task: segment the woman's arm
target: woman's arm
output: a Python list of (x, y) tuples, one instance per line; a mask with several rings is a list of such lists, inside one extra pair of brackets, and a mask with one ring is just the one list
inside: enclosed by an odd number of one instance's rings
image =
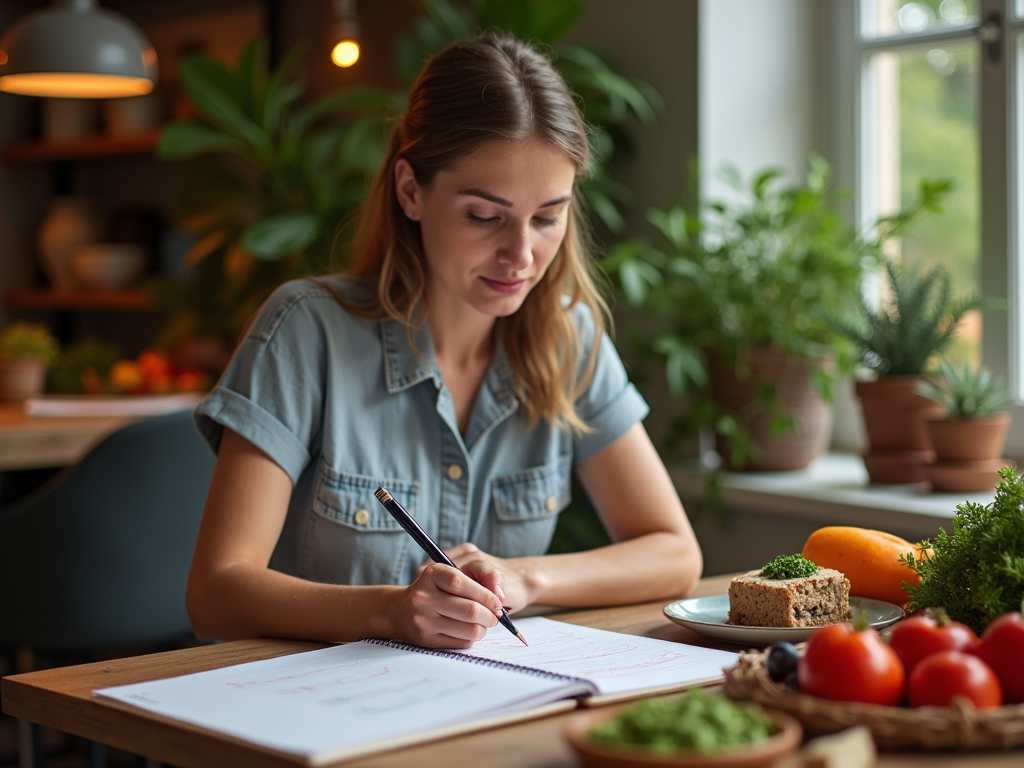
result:
[(473, 564), (483, 572), (483, 560), (499, 572), (483, 579), (484, 584), (494, 588), (493, 582), (500, 582), (509, 596), (505, 604), (515, 610), (533, 602), (554, 605), (608, 605), (685, 596), (695, 587), (703, 567), (700, 549), (671, 479), (642, 425), (638, 423), (612, 444), (576, 467), (581, 483), (613, 541), (612, 545), (580, 553), (502, 560), (485, 555), (471, 544), (464, 544), (448, 553), (461, 568)]
[(427, 567), (410, 587), (329, 585), (311, 582), (267, 568), (283, 526), (292, 489), (290, 477), (264, 453), (232, 430), (225, 429), (201, 524), (187, 590), (187, 609), (197, 637), (227, 639), (261, 636), (279, 636), (325, 641), (352, 640), (369, 636), (383, 636), (431, 646), (468, 647), (495, 624), (500, 605), (494, 594), (466, 575), (440, 564)]

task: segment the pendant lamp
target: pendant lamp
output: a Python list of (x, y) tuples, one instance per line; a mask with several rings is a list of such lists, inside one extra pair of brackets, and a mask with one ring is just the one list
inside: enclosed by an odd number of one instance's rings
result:
[(132, 21), (122, 15), (99, 8), (95, 0), (57, 0), (50, 9), (32, 13), (14, 22), (0, 39), (0, 91), (33, 96), (78, 98), (110, 98), (145, 95), (153, 90), (157, 77), (157, 57), (154, 49), (140, 28)]

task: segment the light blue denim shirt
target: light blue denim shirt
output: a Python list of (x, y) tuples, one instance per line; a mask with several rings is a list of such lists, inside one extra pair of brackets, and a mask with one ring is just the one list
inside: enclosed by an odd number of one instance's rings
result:
[[(572, 466), (600, 452), (648, 414), (647, 405), (632, 385), (610, 340), (603, 336), (593, 383), (577, 403), (578, 412), (594, 431), (577, 437), (544, 421), (530, 429), (516, 397), (512, 370), (502, 349), (497, 349), (476, 401), (465, 438), (458, 430), (452, 399), (440, 373), (427, 327), (413, 335), (419, 356), (410, 348), (405, 327), (394, 321), (367, 321), (350, 315), (326, 289), (310, 281), (296, 281), (280, 287), (264, 305), (217, 386), (198, 407), (194, 416), (201, 432), (216, 452), (225, 425), (244, 437), (272, 458), (292, 479), (294, 487), (284, 527), (270, 563), (274, 569), (316, 582), (356, 584), (409, 584), (426, 557), (372, 494), (383, 485), (444, 549), (468, 541), (501, 558), (544, 554), (560, 511), (570, 502)], [(588, 349), (593, 334), (588, 309), (576, 307), (573, 311)], [(354, 295), (355, 286), (342, 277), (324, 279), (342, 295)]]

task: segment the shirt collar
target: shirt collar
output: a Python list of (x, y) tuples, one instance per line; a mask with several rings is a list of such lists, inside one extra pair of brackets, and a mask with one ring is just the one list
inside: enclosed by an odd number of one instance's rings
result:
[[(406, 326), (393, 319), (386, 319), (380, 324), (385, 357), (385, 374), (387, 390), (391, 394), (405, 390), (427, 379), (433, 380), (439, 388), (443, 382), (437, 364), (432, 340), (427, 324), (413, 330), (412, 339), (420, 355), (411, 349)], [(496, 400), (508, 407), (518, 403), (515, 378), (510, 363), (503, 347), (499, 343), (485, 380)]]

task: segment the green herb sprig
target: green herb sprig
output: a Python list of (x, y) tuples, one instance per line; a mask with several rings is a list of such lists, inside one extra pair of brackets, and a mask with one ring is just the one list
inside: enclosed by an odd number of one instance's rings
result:
[(777, 557), (765, 565), (760, 572), (760, 577), (776, 580), (807, 577), (817, 574), (819, 567), (799, 554)]
[(667, 753), (679, 750), (694, 750), (700, 752), (712, 752), (739, 745), (764, 741), (774, 733), (776, 727), (757, 704), (736, 703), (723, 696), (709, 696), (700, 689), (693, 688), (681, 697), (644, 700), (623, 710), (613, 719), (589, 731), (587, 735), (592, 740), (612, 744), (642, 746), (659, 753)]
[[(920, 575), (920, 585), (905, 584), (911, 597), (909, 611), (944, 605), (950, 617), (969, 626), (980, 635), (992, 620), (1005, 613), (1018, 610), (1024, 597), (1024, 479), (1010, 467), (999, 470), (1002, 479), (996, 489), (993, 502), (986, 506), (969, 501), (957, 506), (951, 536), (941, 527), (933, 543), (921, 541), (921, 553), (916, 559), (913, 553), (901, 554), (901, 561)], [(930, 546), (935, 554), (927, 554)]]

